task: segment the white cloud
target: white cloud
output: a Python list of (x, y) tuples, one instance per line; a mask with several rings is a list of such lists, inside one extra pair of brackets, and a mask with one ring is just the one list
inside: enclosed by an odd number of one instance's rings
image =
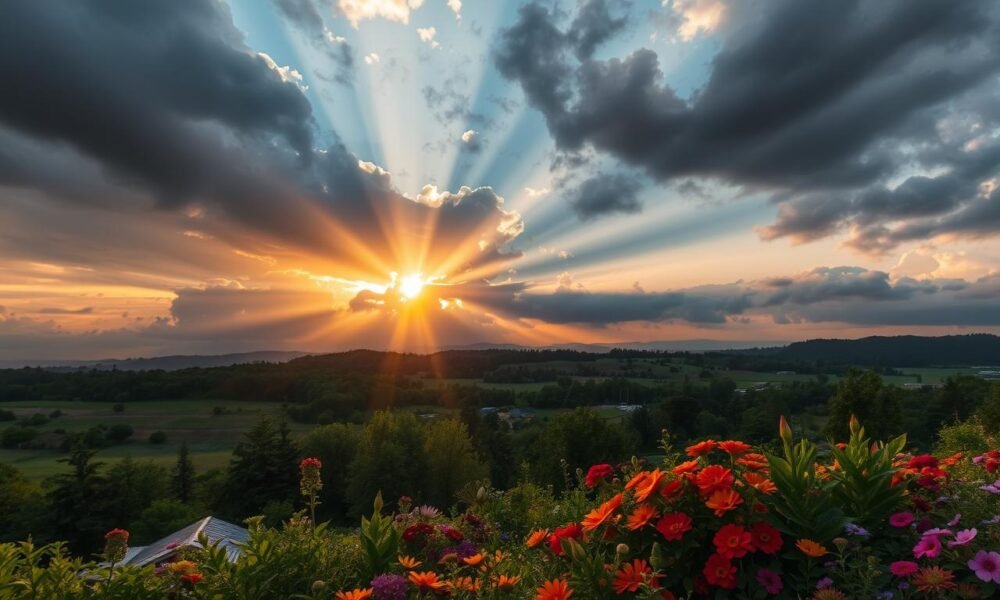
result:
[(303, 78), (300, 72), (289, 66), (279, 66), (274, 59), (267, 54), (259, 51), (257, 54), (271, 70), (277, 72), (282, 82), (291, 82), (304, 91), (308, 90), (308, 86), (303, 84)]
[(462, 0), (448, 0), (447, 4), (451, 10), (455, 13), (457, 19), (461, 19)]
[(533, 199), (541, 197), (549, 194), (551, 190), (549, 188), (545, 188), (537, 189), (529, 187), (525, 187), (524, 190), (528, 197)]
[(461, 136), (462, 141), (467, 144), (471, 142), (478, 136), (478, 132), (471, 129), (464, 132)]
[(365, 56), (364, 58), (365, 64), (372, 65), (380, 62), (380, 56), (376, 53), (373, 52)]
[(437, 48), (440, 44), (434, 39), (436, 35), (436, 27), (429, 27), (427, 28), (418, 28), (417, 32), (421, 40), (422, 41), (429, 44), (433, 48)]
[(408, 23), (411, 11), (418, 9), (422, 6), (424, 0), (338, 0), (337, 7), (354, 28), (358, 27), (360, 21), (367, 19), (382, 18), (392, 21)]
[(684, 41), (690, 41), (700, 33), (710, 33), (716, 30), (723, 20), (726, 13), (726, 5), (720, 0), (663, 0), (663, 6), (670, 5), (675, 13), (682, 19), (677, 32)]
[(340, 44), (344, 44), (348, 42), (345, 37), (337, 35), (328, 29), (324, 28), (324, 34), (328, 42), (333, 43)]

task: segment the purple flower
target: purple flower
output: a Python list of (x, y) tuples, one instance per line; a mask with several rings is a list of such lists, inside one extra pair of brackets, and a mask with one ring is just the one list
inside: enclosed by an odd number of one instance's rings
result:
[(956, 513), (955, 516), (946, 524), (950, 527), (954, 527), (956, 526), (960, 523), (961, 517), (961, 513)]
[(756, 578), (757, 581), (769, 595), (777, 595), (783, 588), (783, 583), (779, 575), (775, 572), (766, 568), (762, 568), (757, 571)]
[(439, 509), (428, 505), (423, 505), (415, 509), (415, 511), (419, 517), (428, 519), (432, 519), (437, 517), (441, 514)]
[(466, 540), (456, 545), (442, 549), (442, 555), (455, 554), (459, 560), (472, 556), (478, 552), (477, 547), (471, 541)]
[(833, 580), (829, 577), (824, 577), (818, 580), (816, 584), (816, 588), (821, 590), (824, 589), (829, 588), (834, 584)]
[(893, 592), (889, 591), (879, 592), (876, 596), (876, 600), (891, 600), (894, 596)]
[(966, 545), (976, 538), (978, 531), (974, 528), (967, 529), (958, 531), (954, 540), (948, 542), (947, 545), (949, 548), (953, 548), (957, 546), (962, 546)]
[(989, 492), (993, 494), (1000, 494), (1000, 480), (998, 480), (993, 483), (988, 485), (980, 486), (979, 490), (980, 489)]
[(979, 579), (985, 582), (991, 582), (1000, 583), (1000, 555), (996, 552), (989, 552), (981, 550), (971, 559), (967, 563), (968, 567), (972, 570)]
[(870, 533), (865, 529), (853, 523), (848, 523), (845, 527), (845, 531), (849, 534), (865, 538), (869, 537)]
[(405, 600), (407, 589), (407, 579), (401, 575), (393, 574), (383, 574), (374, 578), (371, 582), (374, 600)]
[(995, 525), (1000, 524), (1000, 515), (996, 515), (988, 519), (980, 522), (981, 525)]

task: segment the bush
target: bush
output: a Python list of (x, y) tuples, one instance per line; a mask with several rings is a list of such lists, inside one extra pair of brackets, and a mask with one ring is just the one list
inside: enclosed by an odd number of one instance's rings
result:
[(156, 445), (162, 444), (166, 442), (168, 438), (166, 433), (162, 431), (155, 431), (150, 434), (148, 439), (149, 443)]
[(4, 410), (0, 409), (0, 422), (8, 421), (12, 421), (16, 420), (16, 414), (12, 411)]
[(33, 440), (39, 433), (36, 429), (19, 425), (14, 425), (6, 428), (0, 436), (0, 447), (11, 449), (12, 448), (17, 448), (24, 444)]
[(108, 429), (105, 436), (108, 441), (112, 443), (121, 443), (131, 437), (134, 432), (133, 428), (127, 424), (115, 424)]

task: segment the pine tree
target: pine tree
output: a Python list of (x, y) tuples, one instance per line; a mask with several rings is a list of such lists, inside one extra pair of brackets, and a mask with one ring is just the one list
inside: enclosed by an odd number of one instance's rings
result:
[(55, 485), (49, 492), (47, 498), (51, 516), (51, 525), (56, 539), (66, 540), (74, 553), (85, 555), (96, 551), (99, 547), (101, 534), (110, 526), (100, 518), (104, 513), (100, 491), (104, 479), (97, 473), (101, 463), (90, 462), (96, 451), (78, 443), (71, 448), (69, 458), (58, 460), (72, 467), (72, 471), (55, 476)]
[(234, 450), (224, 486), (221, 509), (227, 515), (240, 519), (259, 514), (270, 503), (292, 503), (298, 499), (298, 451), (290, 437), (290, 432), (284, 422), (277, 426), (271, 419), (263, 418), (255, 427), (245, 434), (245, 439), (238, 444)]
[(190, 458), (189, 449), (186, 442), (182, 442), (178, 452), (177, 460), (172, 475), (171, 488), (174, 498), (185, 504), (190, 503), (194, 494), (194, 483), (195, 471), (194, 466)]

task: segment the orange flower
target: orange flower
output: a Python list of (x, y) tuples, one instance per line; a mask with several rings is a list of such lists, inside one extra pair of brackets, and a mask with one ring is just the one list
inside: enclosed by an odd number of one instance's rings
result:
[(690, 460), (677, 465), (672, 469), (672, 473), (676, 475), (682, 475), (697, 472), (700, 466), (698, 460)]
[(497, 550), (494, 555), (492, 559), (493, 564), (501, 563), (506, 557), (503, 551)]
[(636, 559), (631, 563), (627, 563), (623, 564), (616, 574), (613, 583), (616, 594), (620, 595), (626, 592), (636, 592), (639, 588), (646, 580), (646, 575), (652, 575), (652, 571), (645, 560)]
[(921, 569), (913, 578), (913, 583), (917, 588), (921, 592), (934, 594), (955, 588), (954, 577), (954, 573), (938, 566), (929, 566)]
[(741, 441), (733, 440), (727, 440), (718, 443), (718, 447), (732, 457), (738, 457), (748, 452), (751, 448), (751, 446)]
[(409, 574), (409, 581), (422, 592), (430, 591), (435, 592), (440, 591), (449, 587), (446, 583), (438, 580), (438, 575), (431, 571), (422, 572), (412, 571)]
[(804, 555), (814, 558), (820, 558), (829, 552), (819, 543), (809, 539), (801, 539), (796, 542), (796, 546)]
[(729, 489), (724, 489), (713, 492), (706, 502), (706, 506), (714, 511), (714, 513), (717, 517), (721, 517), (727, 512), (733, 510), (738, 506), (743, 503), (743, 499), (735, 490)]
[(512, 591), (513, 589), (521, 580), (520, 576), (516, 576), (500, 575), (497, 579), (495, 584), (497, 589), (507, 592)]
[(582, 522), (584, 530), (591, 531), (602, 525), (611, 519), (615, 512), (620, 506), (623, 499), (621, 494), (617, 494), (585, 516)]
[(573, 590), (569, 587), (568, 582), (564, 579), (553, 580), (545, 581), (542, 586), (538, 588), (535, 600), (567, 600), (572, 596)]
[(736, 463), (742, 465), (750, 470), (757, 471), (769, 470), (769, 464), (766, 457), (762, 454), (756, 453), (748, 453), (736, 460)]
[(751, 472), (746, 472), (744, 475), (744, 481), (752, 488), (764, 494), (774, 494), (777, 490), (775, 484), (769, 479), (757, 473)]
[(660, 486), (665, 476), (664, 472), (657, 468), (653, 471), (649, 472), (644, 480), (636, 488), (636, 493), (635, 498), (637, 502), (644, 502), (653, 494), (659, 491)]
[(462, 559), (462, 562), (466, 565), (475, 567), (482, 563), (484, 559), (484, 556), (481, 552), (476, 554)]
[(470, 577), (460, 577), (448, 583), (448, 587), (453, 591), (460, 591), (477, 592), (481, 586), (481, 582)]
[(654, 506), (644, 504), (637, 507), (628, 517), (626, 527), (633, 531), (641, 529), (647, 526), (653, 519), (657, 517), (658, 512)]
[(735, 480), (731, 470), (719, 465), (710, 465), (701, 470), (695, 477), (695, 484), (703, 496), (708, 496), (717, 491), (731, 489)]
[(371, 588), (363, 589), (357, 588), (352, 591), (340, 591), (335, 593), (336, 600), (371, 600), (373, 591)]
[(411, 570), (415, 569), (423, 563), (421, 561), (413, 557), (405, 555), (399, 555), (398, 560), (399, 564), (406, 569)]
[(541, 530), (536, 530), (531, 532), (526, 541), (526, 546), (529, 548), (534, 548), (538, 546), (544, 542), (548, 536), (548, 530), (543, 529)]
[(685, 449), (688, 456), (695, 458), (707, 455), (716, 448), (717, 444), (714, 440), (709, 439), (690, 446)]
[(624, 487), (625, 490), (631, 490), (636, 488), (644, 483), (646, 479), (649, 475), (649, 471), (641, 471), (636, 474), (629, 480)]

